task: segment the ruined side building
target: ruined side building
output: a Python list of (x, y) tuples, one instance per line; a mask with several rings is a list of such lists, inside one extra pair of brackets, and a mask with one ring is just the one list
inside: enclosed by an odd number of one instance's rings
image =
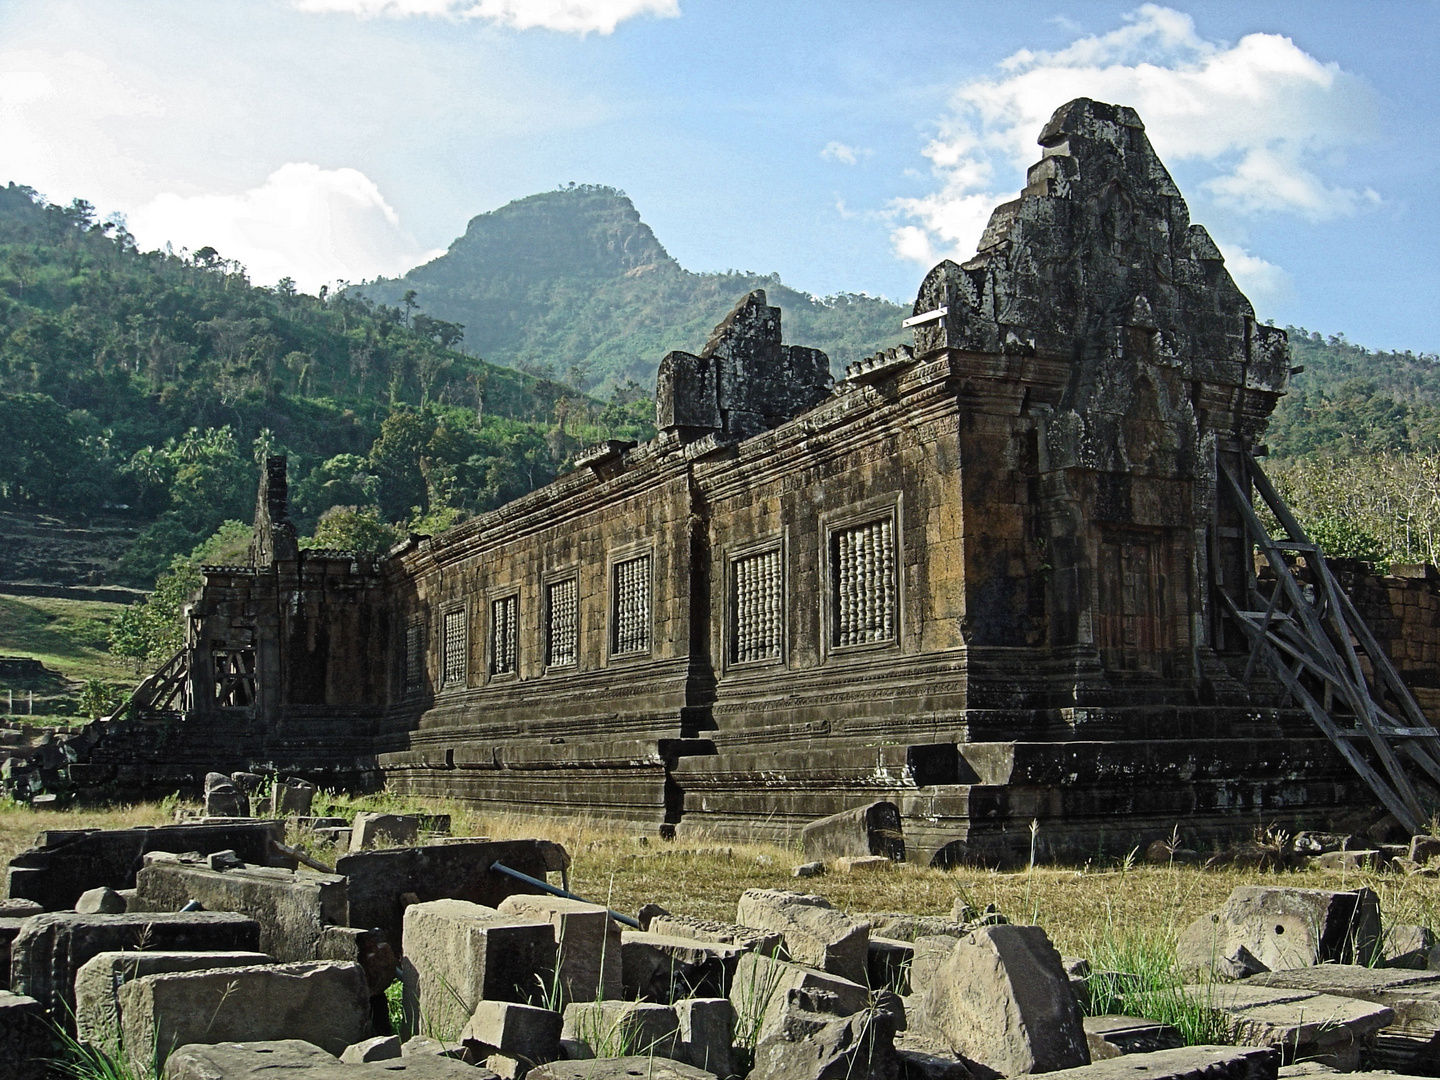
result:
[(1313, 821), (1368, 796), (1326, 740), (1260, 676), (1242, 684), (1245, 648), (1222, 613), (1221, 592), (1238, 599), (1254, 564), (1237, 519), (1217, 495), (1217, 470), (1258, 442), (1289, 374), (1285, 334), (1258, 322), (1129, 109), (1081, 99), (1059, 109), (1040, 135), (1042, 155), (1019, 198), (996, 209), (972, 260), (940, 263), (926, 277), (913, 308), (914, 342), (855, 365), (833, 387), (825, 354), (781, 342), (781, 313), (758, 291), (742, 299), (699, 352), (667, 354), (657, 376), (658, 437), (643, 446), (610, 443), (585, 452), (569, 475), (504, 507), (380, 556), (299, 549), (285, 510), (284, 460), (272, 460), (261, 489), (252, 566), (208, 568), (191, 614), (188, 654), (172, 669), (182, 722), (151, 727), (150, 772), (157, 777), (260, 764), (515, 810), (586, 812), (663, 833), (710, 829), (733, 836), (793, 837), (805, 821), (882, 797), (902, 808), (911, 858), (1003, 857), (1029, 851), (1033, 819), (1041, 854), (1080, 857), (1186, 828), (1202, 834)]

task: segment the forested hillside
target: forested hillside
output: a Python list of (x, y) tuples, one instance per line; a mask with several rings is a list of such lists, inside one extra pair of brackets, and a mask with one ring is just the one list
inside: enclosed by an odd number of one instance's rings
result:
[(303, 530), (334, 505), (371, 508), (378, 520), (440, 523), (514, 497), (552, 478), (580, 442), (608, 434), (643, 436), (650, 431), (645, 395), (626, 388), (604, 406), (561, 383), (497, 367), (455, 350), (466, 330), (458, 325), (354, 295), (303, 295), (286, 280), (273, 289), (251, 286), (242, 268), (210, 248), (184, 254), (139, 251), (120, 221), (97, 222), (89, 204), (48, 205), (30, 189), (12, 184), (0, 190), (0, 499), (7, 507), (44, 509), (73, 519), (105, 511), (132, 514), (147, 525), (122, 567), (122, 578), (141, 585), (227, 520), (250, 518), (260, 457), (281, 451), (291, 455), (292, 499)]
[(649, 388), (660, 358), (671, 349), (697, 350), (739, 297), (754, 289), (765, 288), (770, 303), (782, 307), (785, 340), (826, 350), (838, 376), (849, 362), (910, 338), (900, 325), (910, 310), (882, 299), (852, 293), (820, 299), (784, 286), (775, 275), (687, 272), (671, 257), (625, 195), (612, 188), (593, 185), (572, 186), (522, 199), (473, 219), (444, 255), (398, 279), (376, 281), (353, 290), (389, 306), (412, 302), (431, 316), (466, 324), (466, 348), (491, 361), (542, 374), (557, 373), (576, 383), (604, 388), (632, 380)]

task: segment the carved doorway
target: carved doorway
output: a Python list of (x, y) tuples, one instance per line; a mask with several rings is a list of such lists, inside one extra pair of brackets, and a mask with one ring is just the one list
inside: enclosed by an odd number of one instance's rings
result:
[(1161, 570), (1161, 544), (1158, 535), (1142, 533), (1110, 533), (1102, 536), (1099, 546), (1097, 640), (1103, 665), (1109, 670), (1160, 674), (1167, 642), (1164, 594), (1165, 577)]

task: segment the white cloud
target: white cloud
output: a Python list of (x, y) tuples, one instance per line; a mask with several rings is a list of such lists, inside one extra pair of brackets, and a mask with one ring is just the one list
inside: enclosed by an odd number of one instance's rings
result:
[(457, 19), (480, 19), (518, 30), (538, 28), (583, 35), (593, 32), (608, 35), (623, 21), (643, 15), (668, 18), (679, 17), (679, 0), (291, 0), (299, 10), (312, 13), (343, 13), (365, 18), (382, 17), (401, 18), (417, 16), (442, 17)]
[(1225, 266), (1242, 292), (1258, 307), (1274, 304), (1291, 298), (1293, 294), (1293, 281), (1289, 273), (1282, 268), (1248, 252), (1244, 247), (1224, 242), (1216, 241), (1225, 259)]
[(1109, 33), (1081, 38), (1054, 52), (1019, 51), (1001, 63), (999, 76), (973, 80), (957, 88), (937, 135), (923, 151), (940, 186), (927, 196), (894, 200), (891, 210), (914, 223), (896, 227), (896, 252), (927, 252), (905, 229), (921, 229), (931, 246), (960, 259), (972, 253), (993, 206), (1014, 196), (997, 189), (997, 174), (1020, 182), (1024, 168), (1039, 157), (1035, 137), (1058, 105), (1080, 96), (1136, 107), (1159, 154), (1166, 162), (1196, 161), (1214, 172), (1198, 192), (1224, 212), (1238, 215), (1292, 213), (1313, 221), (1355, 213), (1380, 201), (1378, 193), (1329, 184), (1323, 174), (1337, 153), (1370, 140), (1376, 125), (1376, 98), (1369, 86), (1334, 63), (1322, 63), (1281, 35), (1254, 33), (1231, 45), (1201, 39), (1189, 15), (1147, 3)]
[(833, 160), (849, 165), (855, 165), (862, 157), (871, 157), (874, 153), (873, 149), (855, 147), (833, 140), (825, 145), (819, 153), (822, 158)]
[(237, 194), (161, 195), (129, 214), (129, 227), (143, 248), (161, 247), (167, 242), (193, 251), (210, 245), (223, 257), (244, 263), (256, 284), (272, 284), (285, 276), (292, 277), (303, 291), (313, 292), (326, 283), (400, 273), (441, 253), (422, 251), (402, 229), (397, 215), (371, 180), (355, 168), (328, 170), (306, 163), (288, 163), (271, 174), (263, 185)]

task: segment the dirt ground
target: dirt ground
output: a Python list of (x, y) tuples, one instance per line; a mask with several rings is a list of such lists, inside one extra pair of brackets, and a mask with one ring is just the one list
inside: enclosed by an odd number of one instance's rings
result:
[[(737, 843), (717, 838), (669, 842), (636, 837), (592, 819), (483, 814), (452, 802), (386, 796), (355, 798), (320, 794), (313, 812), (347, 818), (362, 809), (452, 814), (452, 834), (506, 838), (539, 837), (561, 842), (571, 854), (570, 889), (588, 899), (631, 914), (645, 903), (657, 902), (673, 912), (733, 921), (736, 902), (745, 889), (755, 887), (794, 889), (821, 894), (845, 911), (948, 914), (957, 897), (980, 909), (992, 902), (1012, 921), (1041, 924), (1064, 955), (1092, 955), (1100, 942), (1140, 935), (1173, 941), (1190, 921), (1219, 906), (1233, 888), (1247, 883), (1335, 889), (1368, 886), (1378, 893), (1385, 924), (1414, 923), (1440, 930), (1440, 877), (1310, 869), (1275, 871), (1158, 866), (1122, 862), (1004, 872), (965, 868), (945, 872), (906, 864), (887, 872), (794, 879), (791, 870), (804, 860), (798, 847)], [(178, 803), (173, 798), (160, 803), (42, 812), (0, 801), (0, 861), (7, 861), (44, 829), (111, 828), (171, 822)], [(292, 838), (328, 864), (338, 853), (292, 832)]]

